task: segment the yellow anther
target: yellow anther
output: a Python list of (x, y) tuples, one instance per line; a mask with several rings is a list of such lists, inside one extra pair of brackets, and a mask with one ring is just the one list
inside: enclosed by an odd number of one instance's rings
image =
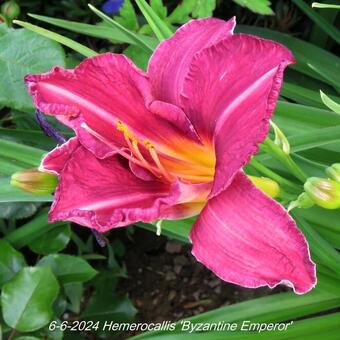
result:
[(148, 140), (144, 140), (143, 143), (144, 144), (146, 148), (150, 149), (153, 148), (154, 150), (154, 147), (152, 143)]
[(134, 135), (125, 124), (124, 124), (118, 119), (116, 120), (117, 130), (123, 132), (124, 136), (126, 139), (130, 139), (133, 142), (137, 141), (136, 137)]

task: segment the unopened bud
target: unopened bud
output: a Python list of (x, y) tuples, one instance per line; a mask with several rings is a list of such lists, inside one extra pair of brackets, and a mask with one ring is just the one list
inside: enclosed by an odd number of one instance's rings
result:
[(340, 163), (336, 163), (326, 169), (326, 173), (329, 177), (329, 178), (334, 180), (339, 183), (340, 183)]
[(314, 203), (310, 197), (305, 192), (301, 194), (300, 194), (296, 200), (291, 202), (290, 203), (287, 209), (289, 211), (295, 208), (301, 208), (306, 209), (311, 207), (315, 204)]
[(8, 21), (11, 21), (19, 16), (20, 12), (20, 6), (14, 0), (10, 0), (2, 4), (1, 8), (1, 12)]
[(58, 182), (57, 177), (55, 175), (39, 171), (40, 170), (33, 168), (35, 169), (29, 169), (17, 172), (12, 175), (11, 180), (11, 185), (19, 188), (24, 191), (29, 192), (36, 195), (43, 195), (48, 194), (54, 192)]
[(278, 126), (272, 121), (270, 121), (270, 123), (274, 131), (275, 137), (274, 143), (279, 146), (286, 155), (289, 155), (290, 153), (290, 146), (289, 142), (287, 138)]
[(269, 178), (263, 177), (257, 177), (248, 175), (248, 177), (255, 186), (269, 196), (273, 197), (277, 197), (279, 195), (280, 191), (280, 187), (277, 182)]
[(340, 208), (340, 183), (337, 182), (331, 179), (326, 179), (314, 177), (310, 177), (306, 182), (304, 186), (305, 191), (314, 203), (324, 208), (329, 209), (335, 209)]

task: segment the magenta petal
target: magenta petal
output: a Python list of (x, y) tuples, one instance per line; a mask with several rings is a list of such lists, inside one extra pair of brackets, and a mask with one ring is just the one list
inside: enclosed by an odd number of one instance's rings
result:
[(55, 200), (50, 211), (49, 218), (50, 222), (61, 220), (67, 220), (96, 229), (101, 232), (114, 228), (130, 224), (137, 221), (151, 222), (160, 216), (160, 210), (163, 206), (175, 204), (180, 194), (177, 184), (172, 185), (158, 181), (145, 181), (138, 178), (131, 172), (128, 163), (119, 156), (114, 156), (101, 160), (97, 158), (83, 146), (79, 146), (65, 164), (59, 176), (59, 183), (55, 195)]
[(214, 140), (216, 156), (216, 164), (215, 181), (211, 196), (216, 195), (228, 186), (233, 176), (249, 159), (258, 149), (257, 145), (264, 140), (268, 132), (269, 126), (269, 120), (275, 107), (283, 79), (283, 72), (286, 66), (294, 61), (292, 54), (286, 47), (273, 41), (261, 39), (254, 36), (237, 34), (214, 45), (197, 54), (183, 88), (182, 106), (198, 133), (203, 139)]
[(189, 70), (189, 67), (195, 54), (202, 49), (211, 45), (231, 35), (236, 24), (235, 18), (225, 21), (213, 18), (193, 20), (182, 26), (176, 32), (172, 37), (164, 41), (157, 47), (150, 60), (148, 67), (148, 71), (152, 88), (152, 92), (155, 97), (160, 100), (177, 105), (180, 103), (180, 94), (184, 79)]
[(190, 236), (193, 244), (192, 252), (196, 258), (223, 280), (251, 288), (268, 285), (272, 288), (281, 283), (291, 286), (297, 294), (302, 294), (311, 290), (316, 284), (315, 264), (311, 261), (307, 242), (303, 235), (297, 227), (294, 221), (279, 204), (264, 194), (253, 185), (243, 172), (239, 172), (229, 187), (219, 195), (209, 200), (192, 229)]
[(150, 111), (148, 107), (154, 100), (151, 94), (148, 78), (144, 72), (140, 70), (125, 56), (111, 53), (106, 53), (85, 60), (73, 70), (66, 70), (56, 66), (51, 72), (38, 75), (28, 75), (25, 79), (34, 102), (35, 106), (43, 112), (54, 115), (61, 121), (74, 129), (77, 133), (81, 142), (99, 157), (103, 158), (109, 156), (109, 151), (104, 148), (95, 144), (96, 140), (80, 127), (81, 123), (85, 122), (90, 128), (103, 137), (119, 146), (125, 145), (123, 133), (117, 129), (117, 119), (124, 124), (141, 140), (148, 139), (157, 145), (160, 150), (165, 144), (171, 149), (171, 142), (169, 136), (181, 136), (181, 130), (168, 121)]
[(42, 171), (52, 173), (57, 175), (61, 173), (66, 163), (72, 155), (73, 153), (80, 145), (77, 137), (73, 137), (63, 144), (57, 147), (44, 156), (41, 163), (39, 170)]

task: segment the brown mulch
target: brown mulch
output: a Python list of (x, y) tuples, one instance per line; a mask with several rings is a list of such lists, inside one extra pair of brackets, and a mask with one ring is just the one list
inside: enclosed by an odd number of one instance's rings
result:
[(191, 246), (175, 240), (170, 240), (162, 236), (158, 237), (155, 233), (137, 228), (131, 238), (121, 237), (125, 245), (125, 254), (121, 260), (126, 266), (129, 278), (120, 280), (118, 289), (127, 293), (138, 311), (135, 322), (151, 322), (174, 321), (191, 316), (223, 306), (286, 290), (283, 286), (272, 290), (268, 288), (248, 289), (224, 282), (195, 260), (190, 251)]

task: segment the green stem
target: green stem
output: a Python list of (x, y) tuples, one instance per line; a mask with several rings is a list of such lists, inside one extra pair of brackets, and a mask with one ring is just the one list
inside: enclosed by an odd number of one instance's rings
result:
[(299, 185), (292, 182), (282, 177), (256, 160), (255, 158), (252, 158), (249, 164), (265, 176), (272, 179), (281, 185), (286, 187), (294, 191), (295, 192), (300, 192), (301, 190)]
[(289, 155), (285, 154), (280, 147), (276, 145), (273, 141), (268, 138), (263, 142), (260, 149), (270, 154), (279, 161), (291, 171), (294, 176), (302, 182), (304, 183), (307, 179), (308, 177), (301, 169), (292, 159)]

